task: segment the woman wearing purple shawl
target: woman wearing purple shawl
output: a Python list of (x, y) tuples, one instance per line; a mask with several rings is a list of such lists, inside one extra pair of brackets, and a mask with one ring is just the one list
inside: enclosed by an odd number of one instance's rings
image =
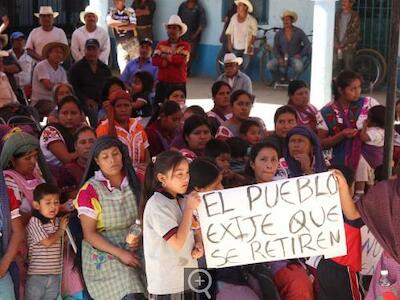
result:
[[(366, 300), (385, 299), (399, 299), (400, 295), (400, 177), (393, 179), (380, 182), (369, 190), (365, 196), (361, 197), (357, 203), (353, 203), (351, 196), (344, 179), (340, 174), (337, 176), (343, 211), (347, 219), (354, 220), (361, 217), (364, 222), (383, 248), (384, 252), (376, 267), (366, 299)], [(388, 270), (388, 278), (392, 284), (389, 288), (384, 288), (379, 285), (380, 274), (381, 270)]]
[(304, 126), (296, 126), (287, 133), (287, 149), (285, 149), (284, 154), (289, 177), (297, 177), (310, 174), (323, 172), (327, 170), (320, 143), (316, 134), (310, 129)]

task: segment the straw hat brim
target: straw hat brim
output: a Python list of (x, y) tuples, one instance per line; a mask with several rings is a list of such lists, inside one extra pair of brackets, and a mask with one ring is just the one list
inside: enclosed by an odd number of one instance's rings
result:
[[(53, 12), (53, 18), (57, 18), (59, 15), (59, 13), (57, 12)], [(40, 17), (40, 13), (34, 13), (34, 16), (38, 18)]]
[(63, 50), (64, 55), (63, 60), (65, 60), (68, 56), (70, 51), (68, 45), (58, 42), (53, 42), (46, 44), (43, 48), (42, 52), (42, 56), (43, 58), (47, 58), (50, 51), (55, 47), (61, 47)]
[(87, 14), (92, 14), (96, 15), (96, 16), (99, 20), (99, 16), (98, 12), (92, 11), (84, 11), (80, 12), (80, 21), (84, 24), (86, 24), (84, 19)]
[(245, 4), (248, 8), (248, 12), (251, 13), (253, 12), (253, 6), (249, 0), (235, 0), (235, 4), (238, 5), (240, 3), (241, 3)]
[(166, 28), (171, 25), (176, 25), (181, 27), (181, 32), (180, 36), (183, 36), (187, 31), (187, 26), (186, 24), (182, 22), (183, 23), (167, 23), (163, 24), (165, 25), (165, 29)]
[(289, 16), (290, 17), (293, 19), (293, 23), (294, 23), (298, 20), (298, 16), (297, 13), (290, 11), (286, 11), (282, 14), (281, 19), (285, 19), (284, 18)]

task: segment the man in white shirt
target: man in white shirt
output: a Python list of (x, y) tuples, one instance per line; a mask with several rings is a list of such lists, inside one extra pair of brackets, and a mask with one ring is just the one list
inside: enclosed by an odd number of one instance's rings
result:
[(11, 39), (12, 49), (10, 50), (10, 54), (13, 55), (21, 68), (21, 72), (14, 74), (14, 77), (18, 86), (25, 91), (25, 96), (30, 97), (31, 91), (32, 77), (33, 69), (36, 63), (36, 61), (29, 55), (25, 49), (25, 44), (26, 40), (25, 35), (21, 32), (13, 32), (11, 35)]
[(256, 36), (257, 28), (257, 22), (255, 18), (249, 14), (253, 12), (253, 6), (249, 0), (235, 0), (235, 4), (237, 5), (237, 13), (233, 15), (227, 28), (225, 32), (227, 39), (227, 48), (228, 52), (234, 53), (238, 57), (243, 57), (243, 63), (241, 69), (245, 72), (250, 62), (251, 58), (254, 53), (254, 44)]
[(108, 62), (110, 51), (110, 39), (107, 31), (97, 25), (99, 17), (99, 12), (91, 6), (87, 6), (83, 12), (81, 12), (80, 17), (81, 21), (85, 24), (74, 31), (72, 35), (71, 44), (71, 53), (74, 60), (77, 61), (81, 60), (84, 56), (85, 52), (85, 45), (86, 41), (90, 39), (95, 39), (99, 41), (100, 47), (100, 54), (99, 59), (106, 64), (108, 64)]
[(52, 90), (55, 85), (61, 83), (67, 83), (67, 76), (65, 71), (61, 64), (69, 54), (69, 48), (65, 43), (53, 42), (48, 44), (43, 48), (42, 55), (44, 59), (36, 65), (33, 73), (31, 105), (34, 106), (41, 100), (54, 101), (52, 97)]
[(44, 46), (52, 42), (59, 42), (68, 45), (68, 42), (64, 31), (57, 27), (53, 26), (54, 20), (59, 14), (58, 12), (53, 12), (52, 7), (48, 6), (41, 6), (39, 12), (34, 14), (35, 16), (39, 18), (39, 22), (41, 26), (33, 29), (29, 35), (26, 45), (26, 49), (31, 56), (36, 60), (40, 61), (45, 58), (41, 56)]

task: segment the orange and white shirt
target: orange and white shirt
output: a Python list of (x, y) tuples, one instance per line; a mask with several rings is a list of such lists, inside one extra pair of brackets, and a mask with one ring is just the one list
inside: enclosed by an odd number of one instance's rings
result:
[[(128, 131), (115, 122), (115, 126), (118, 139), (124, 143), (128, 148), (130, 157), (131, 157), (134, 165), (145, 163), (146, 155), (146, 150), (149, 146), (148, 138), (144, 129), (140, 122), (134, 118), (130, 118), (128, 122)], [(109, 123), (108, 119), (101, 122), (101, 124), (97, 127), (96, 132), (98, 137), (105, 136), (109, 134)]]

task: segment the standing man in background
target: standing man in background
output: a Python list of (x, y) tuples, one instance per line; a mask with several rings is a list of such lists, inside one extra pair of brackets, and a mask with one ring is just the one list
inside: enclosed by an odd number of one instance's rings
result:
[(107, 31), (97, 25), (100, 14), (94, 7), (88, 6), (80, 14), (80, 20), (84, 25), (75, 30), (72, 35), (71, 42), (71, 53), (75, 62), (81, 60), (85, 55), (85, 51), (86, 49), (85, 44), (88, 39), (94, 39), (98, 40), (100, 46), (99, 51), (100, 49), (100, 59), (103, 63), (108, 64), (108, 62), (110, 51), (110, 38)]
[(127, 63), (131, 60), (135, 58), (139, 55), (139, 44), (136, 35), (136, 25), (137, 21), (136, 16), (134, 9), (125, 6), (125, 0), (114, 0), (114, 4), (115, 6), (111, 8), (109, 13), (106, 19), (108, 26), (112, 28), (116, 38), (117, 46), (117, 59), (119, 67), (121, 74), (125, 68)]
[(341, 0), (341, 10), (336, 13), (335, 20), (334, 42), (333, 63), (333, 76), (335, 77), (343, 70), (354, 70), (354, 61), (356, 49), (360, 36), (360, 19), (358, 13), (352, 10), (353, 0)]
[(201, 34), (206, 26), (206, 18), (205, 11), (202, 5), (196, 0), (187, 0), (180, 4), (178, 11), (178, 14), (182, 21), (182, 22), (186, 24), (188, 28), (187, 32), (182, 36), (183, 40), (188, 42), (191, 46), (191, 50), (190, 57), (188, 64), (188, 74), (190, 74), (191, 68), (193, 62), (196, 57), (197, 47), (201, 39)]
[(137, 20), (137, 24), (136, 31), (137, 29), (138, 40), (141, 41), (147, 38), (148, 39), (153, 40), (153, 18), (156, 7), (156, 3), (152, 0), (133, 0), (131, 7), (133, 8), (136, 14)]

